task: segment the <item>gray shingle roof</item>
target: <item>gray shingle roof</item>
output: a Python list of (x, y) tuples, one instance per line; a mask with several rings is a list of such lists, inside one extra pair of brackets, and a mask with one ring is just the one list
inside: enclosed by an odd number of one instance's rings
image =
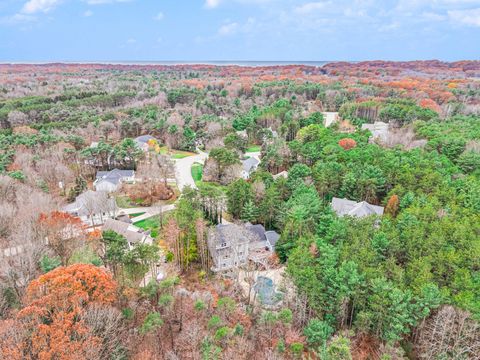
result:
[(259, 162), (256, 158), (252, 157), (242, 161), (243, 169), (245, 171), (249, 173), (253, 168), (259, 164)]
[(87, 191), (77, 196), (74, 202), (65, 206), (63, 210), (69, 213), (75, 213), (79, 216), (89, 216), (91, 210), (95, 214), (112, 211), (116, 208), (116, 204), (114, 199), (108, 197), (106, 193), (100, 191), (96, 192), (91, 190), (87, 190)]
[(334, 211), (340, 216), (346, 216), (344, 215), (359, 217), (363, 217), (373, 215), (383, 215), (384, 209), (383, 207), (370, 204), (364, 201), (358, 203), (352, 200), (336, 198), (334, 197), (331, 204)]
[(280, 236), (281, 235), (274, 231), (266, 231), (265, 234), (265, 236), (272, 247), (275, 247), (276, 244), (280, 237)]
[(146, 144), (149, 140), (156, 140), (153, 136), (149, 135), (143, 135), (134, 139), (135, 142), (140, 143)]
[(134, 176), (134, 170), (124, 170), (114, 169), (110, 171), (98, 171), (96, 175), (96, 181), (98, 182), (102, 181), (106, 181), (111, 183), (115, 185), (118, 185), (121, 181), (122, 179), (126, 177), (130, 177)]
[(111, 219), (107, 219), (103, 227), (103, 231), (110, 230), (115, 232), (125, 237), (129, 243), (138, 243), (143, 241), (146, 236), (150, 235), (142, 229), (137, 227), (133, 225), (122, 221)]

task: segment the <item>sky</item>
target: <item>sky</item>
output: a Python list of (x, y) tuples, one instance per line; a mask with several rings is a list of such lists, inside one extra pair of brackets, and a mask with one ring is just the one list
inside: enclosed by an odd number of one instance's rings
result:
[(315, 61), (405, 60), (437, 59), (451, 61), (467, 59), (480, 60), (480, 0), (324, 0), (320, 1), (310, 0), (0, 0), (0, 62), (97, 61)]

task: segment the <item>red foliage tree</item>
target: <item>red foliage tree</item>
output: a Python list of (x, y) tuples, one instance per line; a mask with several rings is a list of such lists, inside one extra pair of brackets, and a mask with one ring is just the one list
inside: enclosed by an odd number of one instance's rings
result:
[(356, 147), (356, 145), (357, 145), (355, 140), (350, 138), (345, 138), (340, 140), (339, 139), (338, 145), (339, 145), (345, 150), (349, 150)]
[(439, 115), (441, 112), (441, 108), (434, 100), (427, 98), (426, 99), (422, 99), (420, 102), (420, 106), (423, 108), (429, 109), (438, 113)]

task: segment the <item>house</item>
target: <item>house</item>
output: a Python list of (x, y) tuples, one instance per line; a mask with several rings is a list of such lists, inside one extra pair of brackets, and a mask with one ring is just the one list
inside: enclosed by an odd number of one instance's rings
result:
[(250, 261), (261, 264), (266, 265), (266, 260), (273, 252), (280, 235), (274, 231), (265, 231), (264, 225), (247, 223), (242, 225), (232, 224), (220, 224), (210, 230), (208, 238), (208, 248), (213, 261), (213, 271), (221, 271), (230, 270), (246, 264)]
[(248, 179), (250, 177), (251, 173), (255, 171), (257, 169), (258, 165), (260, 162), (257, 158), (253, 157), (250, 157), (245, 160), (242, 160), (242, 176), (244, 179)]
[(361, 130), (369, 130), (372, 134), (372, 135), (369, 139), (370, 142), (374, 142), (376, 140), (383, 142), (387, 141), (389, 134), (389, 124), (382, 122), (376, 122), (372, 124), (362, 124)]
[(151, 245), (153, 243), (153, 239), (150, 234), (150, 231), (147, 231), (136, 226), (119, 220), (107, 219), (102, 227), (102, 231), (110, 230), (115, 232), (125, 237), (128, 243), (129, 248), (131, 249), (137, 244), (147, 244)]
[(286, 171), (284, 170), (277, 174), (273, 175), (273, 179), (275, 180), (281, 177), (286, 179), (287, 177), (288, 179), (288, 171)]
[(115, 220), (121, 221), (127, 223), (132, 223), (132, 221), (130, 217), (122, 211), (116, 216)]
[(384, 209), (383, 207), (370, 204), (364, 201), (358, 203), (351, 200), (337, 198), (333, 197), (331, 205), (333, 209), (339, 216), (343, 216), (364, 217), (372, 215), (376, 215), (380, 216), (383, 215)]
[(134, 141), (139, 148), (145, 152), (149, 152), (148, 151), (152, 142), (153, 141), (157, 142), (157, 139), (150, 135), (143, 135), (134, 139)]
[(116, 216), (117, 206), (114, 198), (109, 197), (107, 192), (103, 191), (95, 191), (89, 190), (77, 196), (74, 202), (64, 207), (63, 211), (80, 218), (83, 222), (89, 226), (97, 226), (102, 224), (109, 218), (113, 218)]
[(112, 192), (117, 191), (122, 183), (133, 183), (135, 180), (135, 170), (123, 170), (115, 169), (110, 171), (98, 171), (96, 175), (96, 179), (93, 184), (96, 191), (101, 191)]
[(324, 118), (324, 126), (327, 127), (328, 127), (338, 122), (339, 119), (338, 112), (322, 112), (322, 114)]

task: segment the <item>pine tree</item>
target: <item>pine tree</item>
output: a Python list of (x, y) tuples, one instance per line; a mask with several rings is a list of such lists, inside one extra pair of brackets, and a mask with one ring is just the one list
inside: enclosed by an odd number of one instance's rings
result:
[(242, 210), (241, 215), (241, 220), (245, 221), (246, 222), (256, 222), (256, 221), (259, 216), (259, 211), (258, 209), (253, 202), (254, 201), (248, 200), (250, 201), (246, 202)]

